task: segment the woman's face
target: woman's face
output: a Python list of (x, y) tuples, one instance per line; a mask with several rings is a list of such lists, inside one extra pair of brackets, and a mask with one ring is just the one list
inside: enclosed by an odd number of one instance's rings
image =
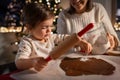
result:
[(36, 24), (35, 28), (31, 30), (31, 33), (33, 37), (41, 41), (43, 41), (47, 40), (51, 33), (51, 28), (53, 25), (53, 20), (55, 19), (52, 18), (47, 20), (46, 20), (37, 24)]
[(89, 1), (87, 0), (70, 0), (70, 4), (74, 7), (77, 13), (81, 13), (85, 11), (87, 2)]

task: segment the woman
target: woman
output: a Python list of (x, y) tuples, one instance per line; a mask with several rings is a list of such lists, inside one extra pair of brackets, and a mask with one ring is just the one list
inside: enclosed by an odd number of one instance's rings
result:
[(98, 3), (92, 2), (92, 0), (70, 0), (70, 8), (67, 9), (62, 11), (59, 15), (57, 23), (57, 33), (60, 34), (71, 34), (79, 32), (80, 30), (84, 28), (87, 24), (92, 23), (94, 23), (94, 28), (82, 37), (87, 41), (87, 42), (92, 44), (93, 45), (93, 49), (92, 53), (95, 54), (101, 54), (105, 53), (108, 49), (114, 49), (118, 46), (118, 42), (119, 40), (115, 31), (113, 28), (107, 13), (105, 9), (102, 5)]

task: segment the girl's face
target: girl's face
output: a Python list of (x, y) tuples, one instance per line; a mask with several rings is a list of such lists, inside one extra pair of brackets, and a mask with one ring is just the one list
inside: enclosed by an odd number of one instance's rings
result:
[(34, 27), (31, 31), (31, 35), (35, 38), (41, 41), (46, 41), (50, 35), (51, 33), (51, 28), (53, 24), (53, 20), (55, 19), (52, 18), (47, 20), (46, 20), (37, 24), (36, 23), (35, 29)]
[(77, 13), (80, 13), (85, 11), (87, 2), (89, 1), (87, 0), (70, 0), (70, 4), (74, 7)]

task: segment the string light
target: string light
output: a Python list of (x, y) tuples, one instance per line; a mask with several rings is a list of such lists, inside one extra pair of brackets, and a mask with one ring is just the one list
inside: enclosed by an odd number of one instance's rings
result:
[(115, 30), (120, 30), (120, 22), (116, 22), (114, 25)]
[(56, 25), (57, 24), (57, 20), (59, 12), (63, 11), (61, 10), (63, 9), (59, 7), (59, 3), (62, 1), (59, 0), (39, 0), (39, 3), (45, 4), (52, 10), (55, 15), (54, 24)]
[[(54, 24), (55, 26), (57, 24), (57, 20), (59, 12), (63, 11), (61, 10), (63, 9), (59, 7), (60, 0), (25, 0), (26, 5), (28, 3), (33, 3), (31, 2), (37, 3), (41, 3), (46, 5), (52, 10), (55, 15)], [(1, 27), (3, 26), (0, 27), (0, 32), (21, 32), (22, 28), (23, 24), (24, 26), (23, 21), (20, 20), (19, 23), (20, 26), (17, 26), (17, 22), (16, 24), (17, 20), (13, 18), (17, 16), (13, 15), (11, 16), (9, 12), (5, 14), (8, 16), (4, 18), (7, 19), (5, 20), (11, 23), (7, 23), (8, 27), (3, 27), (5, 26)], [(16, 4), (16, 1), (15, 3), (8, 5), (8, 8), (12, 10), (14, 8), (14, 4)], [(20, 9), (19, 12), (20, 14), (23, 13), (23, 9)], [(17, 5), (19, 5), (18, 3)]]
[(42, 3), (42, 0), (39, 0), (39, 3)]

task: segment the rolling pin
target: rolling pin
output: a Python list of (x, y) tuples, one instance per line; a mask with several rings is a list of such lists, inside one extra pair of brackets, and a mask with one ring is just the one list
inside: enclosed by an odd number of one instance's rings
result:
[(50, 54), (45, 60), (48, 62), (53, 59), (54, 60), (58, 58), (65, 53), (71, 48), (77, 44), (80, 40), (80, 37), (88, 31), (93, 28), (93, 23), (88, 24), (84, 29), (83, 28), (80, 32), (76, 33), (73, 34), (67, 38), (57, 46), (53, 48), (53, 49), (50, 53)]

